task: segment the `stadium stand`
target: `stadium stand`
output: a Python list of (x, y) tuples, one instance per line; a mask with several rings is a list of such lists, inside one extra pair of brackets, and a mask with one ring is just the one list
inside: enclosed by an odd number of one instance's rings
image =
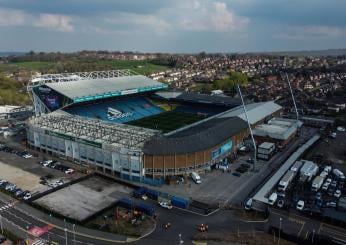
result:
[(71, 114), (77, 115), (90, 118), (94, 118), (110, 122), (120, 123), (124, 123), (150, 116), (158, 114), (163, 112), (163, 110), (150, 102), (150, 101), (143, 97), (126, 97), (121, 99), (108, 101), (101, 101), (98, 103), (90, 103), (86, 105), (76, 105), (66, 108), (65, 107), (65, 111)]

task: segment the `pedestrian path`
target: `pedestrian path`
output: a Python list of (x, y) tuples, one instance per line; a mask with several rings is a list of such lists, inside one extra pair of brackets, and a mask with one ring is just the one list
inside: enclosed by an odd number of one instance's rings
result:
[(3, 212), (11, 208), (17, 204), (17, 201), (13, 202), (6, 204), (2, 206), (0, 206), (0, 212)]

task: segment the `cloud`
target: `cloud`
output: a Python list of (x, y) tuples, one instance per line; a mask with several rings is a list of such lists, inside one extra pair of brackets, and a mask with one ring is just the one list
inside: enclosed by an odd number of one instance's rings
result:
[(70, 32), (74, 30), (74, 28), (72, 24), (72, 19), (70, 16), (51, 14), (40, 14), (38, 18), (33, 23), (35, 27), (39, 27), (49, 29), (65, 32)]
[(25, 13), (23, 11), (10, 9), (2, 8), (0, 8), (0, 26), (20, 26), (25, 24), (29, 16)]
[(63, 32), (70, 32), (74, 30), (73, 23), (72, 25), (73, 20), (70, 16), (54, 14), (45, 13), (35, 14), (31, 14), (20, 10), (12, 9), (0, 8), (0, 26), (10, 27), (21, 26), (32, 26), (34, 27)]
[(154, 15), (136, 14), (132, 13), (121, 13), (114, 17), (109, 17), (105, 19), (106, 21), (107, 22), (115, 25), (114, 28), (118, 28), (116, 27), (122, 28), (125, 26), (130, 27), (129, 29), (136, 31), (139, 30), (149, 30), (154, 31), (160, 33), (167, 31), (170, 27), (170, 24), (165, 21), (165, 20), (158, 17)]
[(285, 28), (285, 32), (281, 32), (274, 34), (274, 38), (289, 39), (296, 39), (315, 38), (338, 38), (346, 36), (346, 27), (335, 26), (319, 25), (308, 25), (306, 26), (297, 26)]
[(180, 23), (181, 27), (185, 30), (192, 31), (203, 31), (222, 32), (226, 32), (235, 30), (239, 30), (243, 28), (248, 24), (249, 20), (248, 18), (236, 15), (233, 10), (229, 9), (225, 3), (221, 2), (205, 3), (203, 4), (194, 0), (192, 8), (181, 8), (184, 10), (180, 12)]

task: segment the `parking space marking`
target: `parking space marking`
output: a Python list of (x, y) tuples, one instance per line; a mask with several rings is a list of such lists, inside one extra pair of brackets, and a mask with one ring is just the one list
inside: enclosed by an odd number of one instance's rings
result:
[(304, 239), (307, 240), (310, 232), (308, 230), (305, 235)]
[(297, 224), (304, 225), (305, 223), (305, 221), (303, 220), (290, 217), (287, 219), (292, 222), (299, 223)]
[(301, 223), (301, 227), (297, 235), (299, 238), (301, 234), (301, 232), (302, 232), (305, 225), (305, 224), (304, 220), (302, 225)]

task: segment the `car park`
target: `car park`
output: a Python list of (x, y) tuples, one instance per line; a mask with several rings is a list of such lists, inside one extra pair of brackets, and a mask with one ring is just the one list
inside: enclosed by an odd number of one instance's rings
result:
[(337, 185), (337, 181), (333, 180), (330, 185), (331, 187), (335, 188)]
[(334, 194), (334, 190), (335, 189), (331, 188), (327, 190), (329, 191), (326, 193), (330, 196), (333, 196)]
[(316, 198), (317, 199), (321, 199), (322, 198), (322, 194), (323, 193), (320, 192), (316, 193), (315, 199)]
[(6, 191), (13, 191), (16, 187), (16, 185), (11, 183), (8, 183), (5, 188)]
[(17, 189), (15, 193), (16, 198), (17, 197), (21, 196), (24, 191), (21, 189)]

